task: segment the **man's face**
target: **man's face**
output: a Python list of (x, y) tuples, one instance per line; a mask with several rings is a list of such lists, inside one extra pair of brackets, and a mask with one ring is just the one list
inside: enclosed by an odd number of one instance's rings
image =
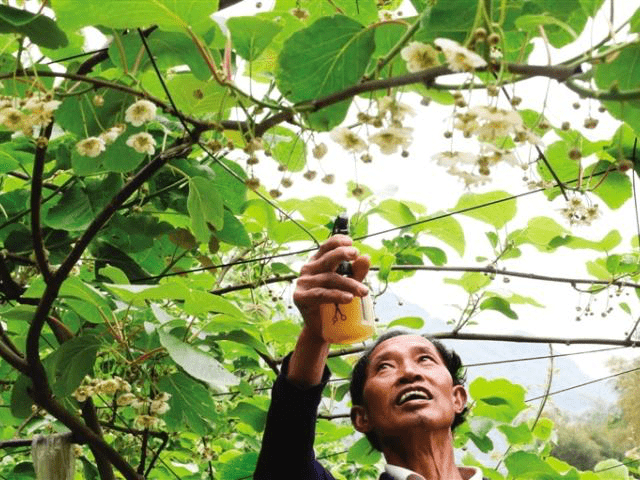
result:
[(413, 428), (423, 431), (449, 430), (456, 413), (462, 412), (466, 403), (466, 390), (460, 385), (454, 386), (452, 378), (442, 358), (434, 345), (420, 335), (403, 335), (390, 338), (376, 347), (370, 357), (364, 389), (364, 407), (354, 407), (356, 415), (352, 416), (356, 429), (362, 432), (375, 431), (379, 438), (390, 437), (401, 437)]

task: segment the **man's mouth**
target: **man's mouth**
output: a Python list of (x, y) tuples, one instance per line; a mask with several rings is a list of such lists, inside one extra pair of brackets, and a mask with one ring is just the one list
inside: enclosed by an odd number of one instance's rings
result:
[(396, 404), (401, 405), (408, 402), (416, 400), (430, 400), (433, 398), (429, 392), (425, 390), (419, 389), (411, 389), (402, 393), (397, 400)]

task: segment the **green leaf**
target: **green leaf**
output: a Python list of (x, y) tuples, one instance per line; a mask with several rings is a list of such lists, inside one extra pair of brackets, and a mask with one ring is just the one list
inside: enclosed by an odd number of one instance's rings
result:
[(88, 195), (78, 184), (74, 184), (63, 193), (56, 205), (46, 209), (43, 218), (43, 223), (52, 228), (71, 231), (82, 230), (86, 228), (94, 218), (95, 213), (91, 207)]
[(191, 220), (191, 224), (192, 230), (197, 240), (201, 242), (208, 242), (210, 235), (207, 223), (211, 223), (214, 228), (221, 230), (224, 223), (224, 211), (222, 199), (217, 191), (214, 183), (210, 180), (200, 177), (193, 177), (189, 179), (189, 193), (187, 201), (187, 206)]
[(482, 301), (478, 307), (482, 310), (494, 310), (499, 312), (511, 319), (518, 319), (518, 315), (512, 310), (508, 301), (501, 297), (493, 296), (495, 297), (490, 297)]
[(609, 459), (598, 462), (593, 469), (600, 480), (628, 480), (630, 477), (628, 468), (615, 459)]
[(214, 388), (218, 388), (239, 384), (239, 379), (227, 370), (211, 355), (189, 344), (185, 343), (160, 328), (158, 332), (161, 344), (166, 348), (171, 358), (191, 376), (207, 383)]
[(94, 335), (84, 335), (68, 340), (61, 345), (55, 353), (56, 357), (55, 368), (55, 379), (53, 379), (52, 389), (55, 395), (59, 397), (63, 397), (72, 394), (82, 382), (85, 376), (92, 374), (93, 368), (100, 345), (100, 341), (98, 337)]
[(460, 279), (445, 278), (443, 282), (450, 284), (458, 285), (465, 289), (469, 294), (474, 293), (478, 291), (487, 285), (491, 282), (490, 276), (477, 272), (465, 272)]
[[(293, 34), (285, 41), (278, 60), (278, 69), (276, 78), (278, 89), (290, 101), (296, 103), (319, 98), (344, 89), (349, 86), (357, 84), (364, 73), (374, 49), (374, 29), (366, 29), (359, 23), (345, 16), (337, 15), (332, 17), (321, 18), (310, 26)], [(321, 130), (329, 130), (338, 125), (344, 120), (351, 101), (347, 100), (310, 114), (308, 121), (312, 127)]]
[(282, 126), (276, 126), (263, 136), (264, 139), (270, 146), (273, 158), (281, 165), (286, 167), (287, 171), (296, 172), (303, 170), (306, 164), (306, 146), (304, 140), (296, 133)]
[(271, 42), (276, 35), (282, 30), (282, 27), (274, 22), (257, 17), (249, 16), (229, 18), (226, 24), (231, 33), (233, 44), (238, 54), (243, 58), (250, 61), (255, 60)]
[(29, 37), (32, 42), (43, 47), (53, 49), (68, 46), (68, 40), (64, 31), (60, 29), (54, 20), (42, 14), (34, 14), (25, 10), (4, 5), (0, 5), (0, 33), (13, 33)]
[[(247, 188), (243, 181), (246, 179), (246, 174), (243, 168), (235, 162), (224, 158), (218, 160), (212, 167), (214, 174), (213, 183), (223, 200), (225, 206), (231, 210), (235, 214), (240, 214), (244, 208), (247, 192)], [(231, 173), (227, 169), (236, 174), (242, 180), (239, 180)]]
[(409, 207), (405, 203), (392, 199), (386, 199), (381, 202), (368, 213), (371, 214), (376, 213), (393, 225), (398, 226), (406, 225), (415, 221), (415, 217)]
[(255, 405), (247, 402), (241, 401), (236, 406), (236, 407), (229, 412), (229, 416), (238, 418), (243, 422), (251, 426), (254, 431), (258, 433), (263, 432), (266, 422), (267, 412)]
[[(607, 206), (611, 209), (619, 209), (626, 201), (632, 197), (632, 185), (629, 176), (619, 171), (611, 171), (604, 180), (598, 186), (593, 192), (604, 201)], [(597, 172), (606, 170), (610, 163), (605, 161), (601, 161), (596, 164), (586, 168), (584, 174), (586, 179), (593, 172)]]
[[(457, 220), (450, 216), (438, 218), (441, 214), (437, 213), (429, 217), (417, 219), (427, 221), (411, 227), (411, 231), (416, 232), (424, 232), (438, 239), (452, 247), (461, 257), (464, 253), (465, 249), (465, 242), (464, 231)], [(435, 220), (429, 220), (429, 218), (436, 218)]]
[(216, 476), (219, 480), (234, 480), (251, 477), (255, 469), (258, 456), (258, 452), (250, 452), (235, 457), (220, 464), (217, 469)]
[(242, 223), (229, 211), (225, 209), (224, 212), (224, 225), (223, 229), (215, 233), (216, 237), (221, 241), (233, 245), (247, 247), (252, 245), (251, 240)]
[[(469, 386), (469, 392), (471, 396), (477, 403), (473, 408), (474, 415), (479, 415), (503, 422), (511, 422), (520, 412), (526, 408), (524, 400), (525, 390), (522, 386), (512, 383), (506, 379), (501, 378), (490, 380), (481, 377), (477, 377)], [(505, 402), (498, 402), (494, 399), (498, 397)]]
[(497, 229), (502, 228), (507, 222), (515, 217), (517, 207), (515, 199), (500, 201), (499, 200), (506, 199), (512, 195), (503, 191), (494, 191), (481, 194), (467, 193), (461, 196), (455, 208), (457, 210), (478, 206), (498, 201), (496, 204), (474, 209), (463, 213), (466, 215), (494, 226)]
[(420, 317), (410, 316), (408, 317), (404, 317), (398, 318), (394, 320), (389, 323), (387, 328), (392, 328), (397, 326), (401, 326), (410, 328), (415, 329), (421, 329), (424, 325), (424, 319)]
[(10, 407), (12, 415), (17, 418), (27, 418), (33, 413), (32, 410), (33, 400), (27, 391), (33, 389), (31, 379), (25, 375), (20, 374), (17, 379), (12, 388), (11, 393)]
[(347, 461), (350, 462), (362, 465), (371, 465), (377, 463), (381, 458), (381, 453), (372, 447), (370, 443), (366, 437), (362, 437), (351, 446), (347, 454)]
[(75, 30), (88, 25), (98, 25), (118, 29), (143, 27), (155, 24), (162, 30), (182, 32), (190, 28), (197, 33), (204, 33), (210, 28), (212, 20), (208, 17), (218, 10), (218, 0), (88, 0), (80, 4), (75, 0), (53, 0), (53, 7), (59, 19), (60, 24), (70, 30)]
[[(172, 77), (166, 81), (167, 87), (180, 112), (184, 114), (199, 116), (206, 115), (216, 119), (226, 117), (232, 107), (236, 106), (236, 102), (233, 98), (229, 96), (228, 90), (213, 79), (204, 81), (191, 74), (180, 74)], [(155, 94), (162, 97), (166, 97), (165, 91), (161, 87), (153, 90)]]
[(554, 424), (553, 421), (547, 418), (540, 418), (533, 429), (533, 433), (535, 437), (540, 439), (546, 441), (550, 439), (553, 432), (553, 428)]
[(553, 16), (544, 14), (542, 15), (523, 15), (518, 18), (515, 23), (516, 27), (522, 30), (528, 31), (534, 34), (538, 32), (540, 26), (549, 25), (554, 25), (559, 27), (565, 31), (575, 40), (578, 35), (571, 26)]
[(630, 31), (636, 33), (640, 32), (640, 8), (638, 8), (633, 15), (630, 20)]
[(510, 454), (505, 458), (505, 464), (510, 474), (513, 478), (540, 479), (550, 480), (563, 478), (564, 477), (555, 471), (552, 467), (536, 454), (522, 451), (518, 451)]
[(210, 392), (203, 385), (182, 373), (178, 372), (162, 378), (157, 383), (158, 390), (172, 395), (169, 401), (170, 409), (163, 417), (170, 431), (179, 431), (183, 430), (192, 431), (197, 434), (204, 435), (210, 430), (209, 423), (216, 418), (216, 407)]
[(15, 169), (21, 166), (25, 167), (30, 165), (33, 161), (33, 153), (11, 148), (15, 146), (11, 143), (6, 143), (4, 144), (0, 144), (0, 173), (5, 173)]
[(527, 424), (524, 422), (516, 426), (506, 425), (502, 425), (498, 426), (498, 430), (500, 430), (506, 437), (510, 445), (516, 445), (529, 444), (533, 439), (532, 433)]
[(435, 247), (419, 247), (418, 250), (425, 254), (429, 259), (433, 265), (440, 266), (447, 264), (447, 257), (445, 252), (439, 248)]

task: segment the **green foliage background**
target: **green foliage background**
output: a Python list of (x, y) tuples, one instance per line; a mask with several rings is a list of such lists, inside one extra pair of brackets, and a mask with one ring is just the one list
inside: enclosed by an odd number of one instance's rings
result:
[[(237, 2), (204, 0), (53, 0), (36, 13), (25, 10), (20, 2), (0, 6), (0, 92), (10, 103), (46, 94), (59, 103), (50, 121), (25, 132), (11, 127), (0, 110), (0, 243), (0, 449), (0, 478), (35, 479), (29, 453), (7, 441), (71, 429), (81, 441), (91, 429), (96, 435), (79, 450), (77, 479), (138, 478), (136, 471), (154, 479), (238, 479), (251, 477), (260, 445), (271, 386), (281, 359), (293, 346), (301, 324), (275, 285), (295, 279), (295, 264), (316, 247), (312, 240), (328, 237), (332, 219), (345, 208), (326, 196), (276, 201), (259, 182), (248, 162), (261, 138), (260, 160), (290, 173), (309, 172), (314, 135), (346, 124), (351, 104), (408, 91), (451, 106), (452, 92), (465, 85), (436, 88), (433, 76), (451, 74), (443, 69), (410, 74), (398, 52), (409, 42), (447, 37), (469, 46), (478, 27), (498, 35), (502, 56), (491, 69), (507, 85), (533, 75), (571, 71), (562, 86), (593, 99), (621, 123), (614, 137), (590, 141), (577, 130), (542, 124), (541, 112), (521, 111), (525, 123), (538, 134), (552, 127), (558, 137), (537, 160), (537, 175), (553, 184), (542, 190), (550, 200), (570, 191), (599, 198), (613, 211), (630, 202), (635, 164), (628, 165), (640, 127), (640, 46), (635, 35), (609, 38), (561, 65), (519, 73), (508, 64), (526, 65), (533, 41), (543, 33), (554, 48), (570, 44), (602, 6), (603, 0), (412, 0), (416, 15), (385, 20), (385, 12), (400, 2), (276, 0), (272, 10), (228, 19), (225, 33), (210, 15)], [(470, 419), (456, 434), (456, 447), (469, 448), (462, 463), (480, 466), (489, 479), (623, 480), (638, 469), (607, 460), (584, 472), (553, 457), (554, 423), (527, 408), (524, 388), (501, 379), (478, 379), (468, 387), (473, 400)], [(416, 267), (447, 267), (450, 257), (463, 257), (468, 243), (476, 243), (457, 216), (430, 212), (416, 202), (376, 198), (365, 185), (347, 187), (361, 203), (351, 222), (359, 249), (371, 255), (379, 286), (412, 276)], [(552, 254), (569, 249), (588, 250), (590, 279), (610, 286), (639, 280), (638, 243), (613, 230), (594, 240), (580, 237), (543, 213), (514, 225), (519, 200), (504, 191), (464, 192), (452, 208), (482, 224), (496, 260), (518, 259), (533, 251)], [(344, 420), (318, 419), (316, 451), (337, 478), (377, 478), (381, 460)], [(516, 320), (520, 304), (541, 305), (526, 292), (505, 292), (494, 285), (495, 273), (471, 270), (445, 281), (461, 287), (469, 299), (455, 333), (486, 309)], [(99, 381), (121, 377), (141, 400), (169, 393), (169, 408), (149, 430), (136, 422), (151, 406), (118, 405), (118, 393), (103, 391), (82, 402), (74, 394), (88, 376)], [(154, 120), (132, 127), (94, 158), (81, 154), (76, 144), (125, 122), (126, 108), (143, 97), (158, 106)], [(330, 415), (345, 397), (353, 356), (337, 354), (329, 363), (338, 380), (327, 387), (321, 415)], [(83, 54), (81, 27), (93, 26), (111, 39), (107, 49)], [(154, 155), (136, 152), (125, 143), (128, 136), (145, 131), (156, 141)], [(369, 220), (398, 228), (380, 244), (368, 240)], [(239, 88), (231, 78), (244, 72), (260, 85), (260, 97)], [(500, 468), (479, 464), (471, 452), (478, 451), (500, 457)], [(405, 317), (391, 324), (428, 332), (421, 318)], [(485, 68), (475, 76), (484, 88), (497, 82)], [(511, 445), (507, 453), (493, 451), (497, 435)], [(632, 34), (640, 31), (640, 9), (628, 22)], [(581, 149), (582, 163), (568, 157), (573, 148)], [(634, 319), (639, 314), (627, 303), (620, 307)], [(476, 51), (488, 58), (486, 44), (477, 43)], [(604, 288), (593, 283), (592, 294)]]

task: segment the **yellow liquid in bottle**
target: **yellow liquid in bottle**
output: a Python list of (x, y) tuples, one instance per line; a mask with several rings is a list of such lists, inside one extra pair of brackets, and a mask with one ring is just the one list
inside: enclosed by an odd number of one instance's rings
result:
[(321, 305), (322, 328), (322, 335), (325, 340), (330, 343), (345, 344), (353, 343), (364, 340), (372, 336), (375, 330), (373, 304), (369, 295), (363, 298), (355, 297), (349, 304), (325, 304)]

